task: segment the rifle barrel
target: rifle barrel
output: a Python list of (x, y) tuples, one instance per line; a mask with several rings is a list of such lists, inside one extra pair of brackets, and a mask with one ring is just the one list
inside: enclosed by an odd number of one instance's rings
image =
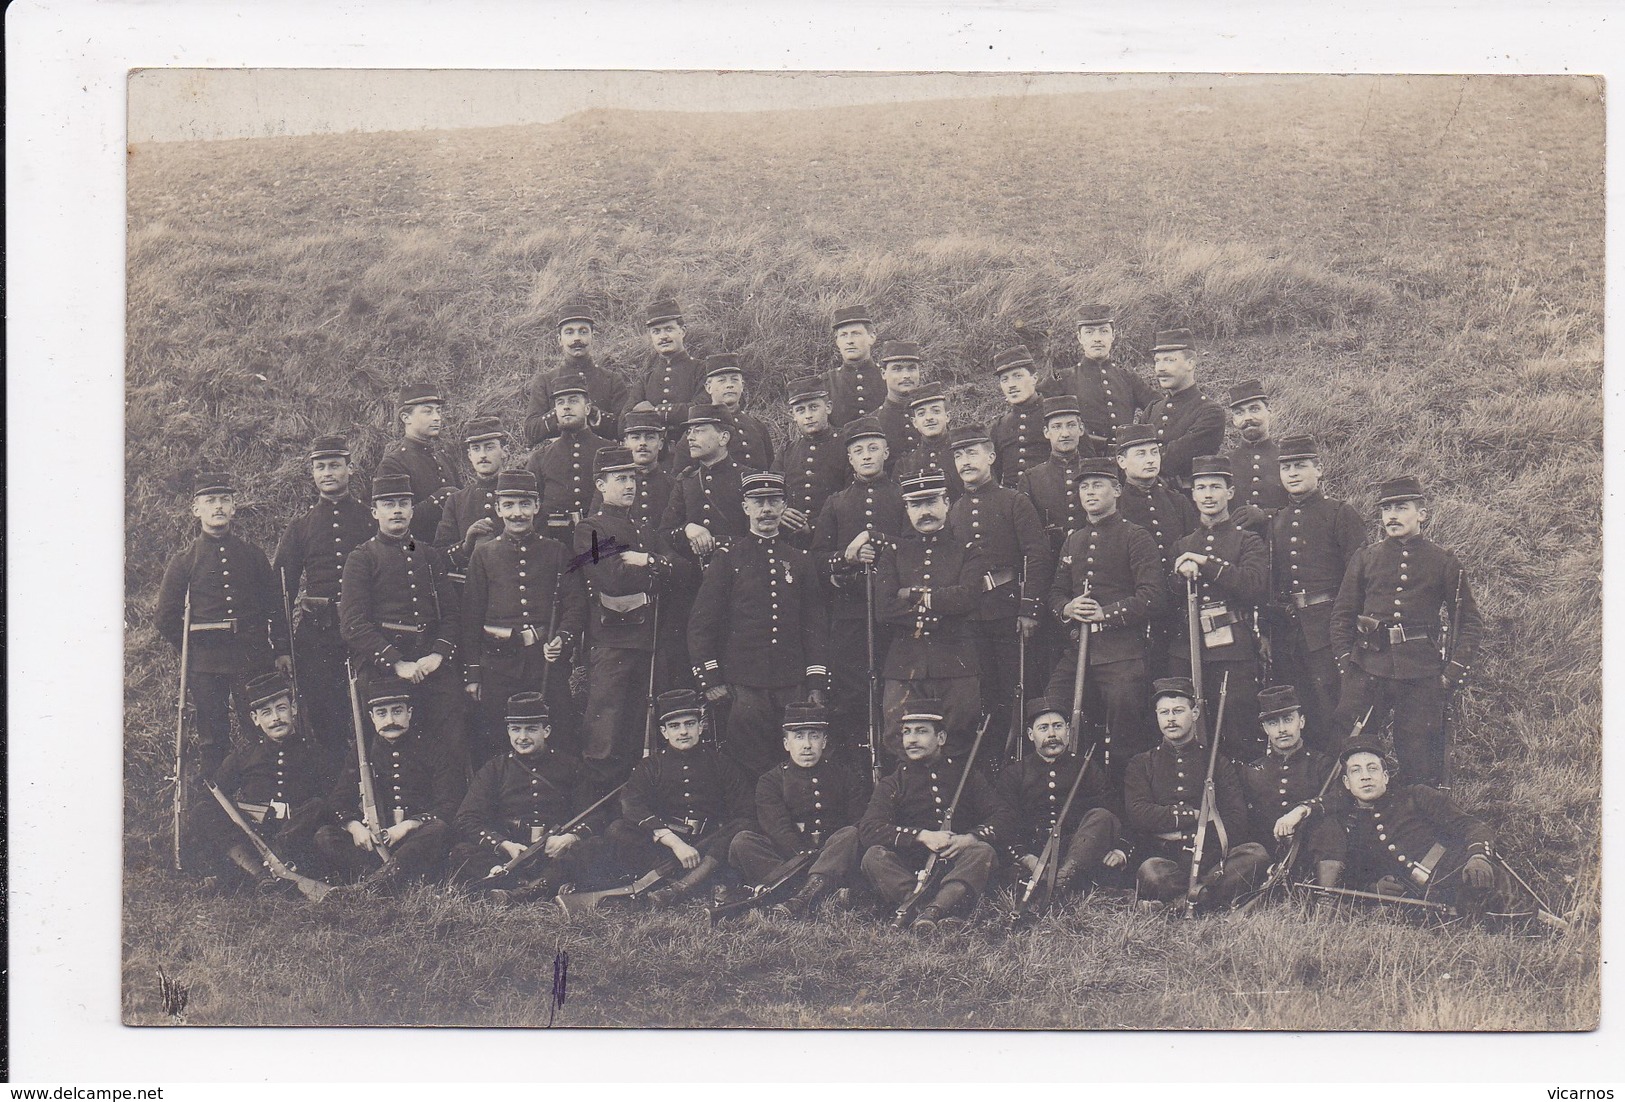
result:
[(191, 607), (189, 582), (183, 600), (183, 625), (180, 660), (180, 670), (175, 739), (176, 776), (172, 807), (172, 864), (177, 872), (184, 871), (182, 836), (185, 813), (185, 721), (190, 659)]
[(1227, 671), (1221, 680), (1219, 706), (1209, 748), (1209, 759), (1192, 851), (1192, 858), (1184, 911), (1184, 918), (1195, 919), (1197, 899), (1200, 889), (1200, 867), (1204, 854), (1207, 829), (1210, 821), (1216, 813), (1216, 795), (1214, 778), (1227, 694), (1228, 676)]

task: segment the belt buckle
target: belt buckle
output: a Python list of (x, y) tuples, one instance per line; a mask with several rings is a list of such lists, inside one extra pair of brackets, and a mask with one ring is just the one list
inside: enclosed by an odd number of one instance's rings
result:
[(1390, 645), (1400, 644), (1408, 641), (1403, 625), (1393, 625), (1388, 628), (1388, 640)]

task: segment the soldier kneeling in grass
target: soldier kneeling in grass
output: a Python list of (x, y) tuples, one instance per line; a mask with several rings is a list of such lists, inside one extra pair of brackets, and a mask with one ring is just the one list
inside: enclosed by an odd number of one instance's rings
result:
[[(316, 833), (315, 844), (329, 866), (350, 877), (363, 876), (362, 886), (392, 887), (409, 877), (429, 877), (439, 872), (452, 843), (452, 820), (462, 793), (461, 770), (433, 734), (414, 729), (411, 696), (384, 682), (370, 693), (366, 705), (376, 734), (367, 747), (367, 784), (362, 789), (360, 763), (354, 756), (328, 799), (338, 822), (325, 825)], [(358, 790), (369, 793), (357, 805)]]
[[(307, 872), (316, 865), (314, 838), (319, 827), (331, 817), (325, 797), (330, 778), (330, 763), (322, 751), (304, 735), (290, 684), (282, 674), (272, 672), (249, 681), (245, 694), (251, 720), (261, 735), (252, 744), (232, 750), (210, 780), (234, 803), (243, 817), (283, 863)], [(241, 829), (212, 803), (205, 802), (216, 814), (208, 819), (210, 831), (234, 866), (246, 874), (260, 891), (294, 890), (292, 882), (274, 874)]]
[[(637, 764), (621, 796), (621, 816), (607, 830), (618, 863), (631, 873), (667, 868), (667, 883), (647, 893), (648, 902), (655, 907), (672, 907), (700, 892), (714, 875), (726, 871), (726, 857), (734, 837), (753, 822), (752, 790), (744, 772), (714, 746), (701, 743), (706, 721), (698, 693), (679, 689), (660, 694), (657, 700), (660, 730), (668, 746)], [(717, 891), (724, 901), (732, 897), (720, 884)]]
[[(580, 823), (572, 823), (578, 812), (590, 806), (593, 782), (579, 759), (562, 754), (547, 744), (551, 731), (548, 711), (541, 693), (528, 692), (511, 695), (506, 706), (506, 726), (511, 752), (491, 758), (475, 775), (457, 813), (455, 825), (463, 840), (452, 848), (448, 863), (453, 879), (490, 890), (501, 902), (521, 902), (568, 890), (590, 878), (596, 826), (591, 817)], [(490, 881), (487, 876), (541, 841), (544, 850), (511, 877)], [(558, 829), (570, 823), (568, 832)]]
[(775, 913), (795, 918), (807, 913), (823, 899), (856, 881), (862, 851), (856, 824), (867, 798), (865, 779), (854, 770), (823, 759), (828, 742), (826, 713), (821, 704), (794, 702), (784, 708), (783, 742), (790, 759), (762, 774), (755, 788), (757, 830), (740, 831), (729, 848), (729, 861), (748, 883), (766, 885), (782, 863), (802, 853), (817, 852), (805, 881), (798, 891), (775, 908)]

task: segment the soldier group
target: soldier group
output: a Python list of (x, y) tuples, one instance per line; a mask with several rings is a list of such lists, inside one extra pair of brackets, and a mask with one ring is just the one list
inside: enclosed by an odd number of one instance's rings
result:
[[(1242, 442), (1224, 453), (1226, 409), (1201, 393), (1190, 331), (1156, 333), (1152, 383), (1114, 359), (1111, 311), (1090, 305), (1077, 317), (1078, 362), (1043, 374), (1025, 346), (999, 353), (989, 369), (1007, 406), (990, 424), (962, 423), (912, 342), (877, 342), (871, 311), (852, 306), (831, 319), (839, 363), (789, 384), (789, 444), (746, 409), (746, 373), (736, 355), (689, 356), (681, 308), (667, 300), (646, 312), (652, 355), (632, 380), (593, 361), (594, 312), (571, 305), (557, 318), (562, 363), (535, 378), (523, 430), (528, 459), (497, 416), (466, 421), (461, 463), (442, 450), (447, 394), (427, 381), (400, 390), (401, 433), (370, 479), (370, 508), (351, 495), (352, 455), (343, 437), (320, 436), (307, 453), (318, 501), (288, 526), (271, 559), (233, 534), (234, 480), (224, 473), (200, 475), (191, 506), (202, 531), (168, 566), (157, 611), (159, 631), (181, 650), (195, 718), (195, 764), (284, 863), (370, 888), (437, 875), (504, 898), (675, 903), (709, 890), (714, 908), (759, 900), (795, 917), (826, 900), (871, 900), (917, 930), (952, 929), (994, 883), (1044, 884), (1052, 897), (1094, 886), (1131, 889), (1144, 904), (1219, 906), (1256, 887), (1290, 841), (1303, 878), (1483, 911), (1509, 889), (1488, 828), (1450, 801), (1446, 729), (1449, 694), (1471, 668), (1481, 622), (1457, 556), (1424, 537), (1425, 491), (1409, 476), (1379, 483), (1380, 542), (1351, 505), (1323, 496), (1321, 450), (1310, 435), (1274, 436), (1268, 389), (1251, 379), (1230, 388), (1227, 414)], [(237, 822), (194, 808), (186, 825), (189, 859), (216, 852), (266, 888), (284, 883)], [(1376, 748), (1391, 726), (1392, 760)]]

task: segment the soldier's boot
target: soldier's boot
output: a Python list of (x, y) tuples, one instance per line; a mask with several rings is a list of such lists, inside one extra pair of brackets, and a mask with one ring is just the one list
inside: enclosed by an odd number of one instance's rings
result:
[(1084, 871), (1080, 862), (1073, 860), (1069, 860), (1062, 863), (1058, 869), (1055, 884), (1055, 895), (1058, 897), (1072, 892), (1084, 875)]
[(699, 865), (671, 884), (650, 891), (647, 898), (651, 906), (657, 908), (666, 908), (676, 906), (691, 897), (719, 867), (719, 862), (715, 857), (707, 856), (702, 858)]
[(502, 906), (523, 904), (554, 895), (554, 891), (550, 882), (544, 878), (517, 887), (504, 889), (500, 888), (488, 890), (485, 894), (490, 901)]
[(259, 892), (268, 894), (277, 892), (283, 882), (265, 865), (257, 853), (244, 844), (237, 844), (229, 849), (227, 855), (231, 861), (249, 877), (253, 888)]
[(949, 933), (963, 928), (967, 923), (967, 914), (973, 901), (971, 891), (967, 885), (957, 881), (950, 881), (941, 888), (932, 902), (932, 906), (940, 910), (941, 916), (937, 921), (938, 930), (943, 933)]
[(399, 887), (404, 879), (404, 872), (399, 862), (391, 858), (378, 868), (364, 877), (356, 884), (356, 888), (366, 891), (387, 892)]
[(712, 896), (712, 903), (720, 908), (744, 901), (751, 894), (743, 887), (736, 887), (725, 882), (720, 882), (713, 887)]
[(796, 893), (773, 908), (773, 913), (787, 917), (798, 918), (815, 908), (820, 901), (836, 892), (834, 887), (823, 875), (813, 873)]
[(909, 927), (910, 931), (918, 934), (929, 935), (936, 931), (939, 923), (943, 917), (942, 909), (933, 903), (922, 908)]

